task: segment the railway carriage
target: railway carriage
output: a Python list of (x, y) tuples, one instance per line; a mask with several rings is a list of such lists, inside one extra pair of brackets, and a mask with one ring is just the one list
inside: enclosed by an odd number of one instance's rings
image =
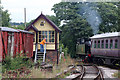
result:
[(103, 64), (114, 64), (112, 65), (116, 64), (120, 64), (120, 32), (114, 32), (112, 33), (98, 34), (91, 37), (91, 43), (92, 41), (91, 50), (91, 54), (94, 55), (94, 60), (92, 60)]

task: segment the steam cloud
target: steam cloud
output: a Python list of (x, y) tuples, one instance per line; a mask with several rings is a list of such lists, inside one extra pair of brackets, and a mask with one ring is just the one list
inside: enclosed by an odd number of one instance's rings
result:
[(100, 24), (102, 20), (98, 12), (96, 12), (98, 11), (94, 9), (95, 5), (90, 3), (82, 3), (82, 7), (80, 9), (80, 13), (83, 17), (84, 15), (84, 19), (85, 17), (87, 21), (91, 26), (93, 30), (93, 33), (96, 34), (98, 32), (99, 28), (99, 24)]

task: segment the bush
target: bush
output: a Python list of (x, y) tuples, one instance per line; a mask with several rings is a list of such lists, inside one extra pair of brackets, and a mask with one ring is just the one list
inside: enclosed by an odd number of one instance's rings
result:
[(18, 69), (22, 67), (30, 67), (32, 65), (32, 61), (30, 60), (26, 60), (26, 58), (22, 56), (18, 55), (14, 58), (9, 57), (11, 56), (6, 56), (6, 57), (2, 63), (2, 70), (3, 74), (6, 70), (10, 71), (8, 70), (13, 70)]
[(65, 48), (63, 44), (60, 44), (60, 49), (62, 46), (62, 52), (64, 52), (65, 59), (66, 57), (67, 59), (68, 52), (68, 48), (66, 46)]

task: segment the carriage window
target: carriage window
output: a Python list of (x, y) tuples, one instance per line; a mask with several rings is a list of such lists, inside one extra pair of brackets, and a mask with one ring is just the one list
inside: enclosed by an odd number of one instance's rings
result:
[(96, 48), (96, 40), (94, 43), (94, 48)]
[(106, 40), (106, 48), (108, 48), (108, 40)]
[(102, 40), (101, 47), (102, 48), (104, 48), (104, 40)]
[(113, 48), (113, 40), (110, 40), (110, 48)]
[(118, 40), (116, 38), (115, 43), (115, 48), (118, 48)]
[(100, 48), (100, 39), (98, 42), (98, 48)]

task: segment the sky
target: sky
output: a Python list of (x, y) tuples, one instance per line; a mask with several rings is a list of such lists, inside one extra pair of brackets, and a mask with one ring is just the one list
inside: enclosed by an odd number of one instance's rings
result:
[(38, 17), (41, 13), (41, 12), (45, 15), (55, 15), (53, 11), (51, 11), (51, 7), (52, 8), (54, 4), (61, 2), (61, 0), (1, 0), (1, 3), (4, 8), (4, 10), (8, 10), (10, 15), (11, 20), (12, 18), (11, 22), (24, 22), (24, 8), (26, 8), (26, 21), (28, 22)]

